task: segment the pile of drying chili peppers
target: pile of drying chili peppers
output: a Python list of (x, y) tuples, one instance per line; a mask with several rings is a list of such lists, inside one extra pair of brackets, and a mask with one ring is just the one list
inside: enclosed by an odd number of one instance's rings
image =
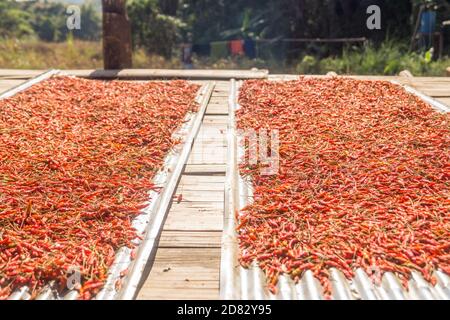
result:
[(54, 282), (57, 289), (65, 290), (68, 269), (78, 268), (81, 274), (80, 299), (91, 299), (103, 286), (117, 249), (124, 246), (132, 247), (132, 240), (136, 239), (136, 231), (130, 222), (148, 205), (150, 191), (156, 189), (151, 179), (162, 166), (164, 157), (178, 141), (171, 136), (182, 124), (188, 111), (196, 111), (195, 97), (199, 87), (183, 81), (142, 83), (119, 81), (106, 82), (63, 77), (54, 77), (6, 100), (0, 100), (0, 298), (6, 298), (17, 288), (28, 285), (34, 298), (48, 282)]
[(379, 283), (384, 272), (394, 272), (406, 287), (412, 271), (417, 270), (432, 284), (437, 283), (433, 273), (437, 268), (450, 275), (450, 114), (440, 114), (416, 97), (406, 92), (399, 86), (386, 82), (361, 81), (342, 78), (319, 79), (303, 78), (295, 82), (246, 81), (241, 89), (239, 100), (242, 108), (237, 111), (238, 127), (242, 129), (278, 129), (280, 137), (280, 169), (277, 175), (261, 176), (261, 165), (249, 165), (247, 160), (241, 164), (240, 173), (251, 179), (254, 190), (254, 201), (238, 213), (238, 231), (241, 265), (248, 266), (256, 260), (267, 276), (269, 289), (275, 293), (278, 276), (285, 272), (298, 282), (306, 270), (311, 270), (324, 288), (325, 297), (331, 298), (330, 268), (338, 268), (348, 279), (352, 279), (357, 268), (363, 268), (375, 283)]

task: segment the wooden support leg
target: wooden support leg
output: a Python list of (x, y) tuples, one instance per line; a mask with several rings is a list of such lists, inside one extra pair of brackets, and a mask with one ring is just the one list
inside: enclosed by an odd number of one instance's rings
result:
[(126, 10), (126, 0), (102, 0), (103, 10), (103, 47), (104, 69), (117, 69), (132, 68), (132, 55), (131, 32), (130, 22)]

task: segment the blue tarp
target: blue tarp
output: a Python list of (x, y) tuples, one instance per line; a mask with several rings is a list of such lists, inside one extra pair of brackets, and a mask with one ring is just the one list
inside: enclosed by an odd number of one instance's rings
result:
[(430, 34), (434, 32), (436, 24), (436, 12), (434, 11), (426, 11), (421, 14), (421, 16), (420, 27), (419, 32), (425, 34)]

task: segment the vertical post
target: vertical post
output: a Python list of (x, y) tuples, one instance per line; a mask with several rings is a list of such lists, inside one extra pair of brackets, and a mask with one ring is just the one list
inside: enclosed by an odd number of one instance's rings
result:
[(417, 33), (418, 33), (420, 25), (422, 13), (424, 10), (424, 8), (422, 4), (419, 8), (418, 16), (416, 22), (413, 34), (411, 40), (410, 47), (410, 51), (413, 51), (414, 49)]
[(126, 9), (126, 0), (102, 0), (103, 22), (103, 49), (104, 69), (118, 69), (131, 68), (132, 64), (131, 26)]

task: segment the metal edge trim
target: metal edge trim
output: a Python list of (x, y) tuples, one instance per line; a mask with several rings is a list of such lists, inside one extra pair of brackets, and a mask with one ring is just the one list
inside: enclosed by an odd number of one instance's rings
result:
[(235, 233), (235, 213), (236, 205), (238, 200), (236, 184), (237, 174), (237, 168), (236, 145), (237, 141), (236, 134), (235, 112), (236, 106), (236, 79), (230, 79), (230, 94), (228, 100), (229, 115), (228, 119), (227, 142), (227, 156), (226, 179), (225, 183), (224, 226), (221, 243), (220, 285), (220, 297), (225, 300), (236, 299), (234, 287), (239, 283), (234, 270), (234, 265), (237, 259), (235, 249), (237, 245)]
[(413, 94), (432, 106), (437, 111), (445, 113), (450, 112), (450, 107), (421, 92), (407, 85), (401, 83), (395, 80), (391, 80), (390, 82), (396, 85), (400, 86), (409, 93)]

